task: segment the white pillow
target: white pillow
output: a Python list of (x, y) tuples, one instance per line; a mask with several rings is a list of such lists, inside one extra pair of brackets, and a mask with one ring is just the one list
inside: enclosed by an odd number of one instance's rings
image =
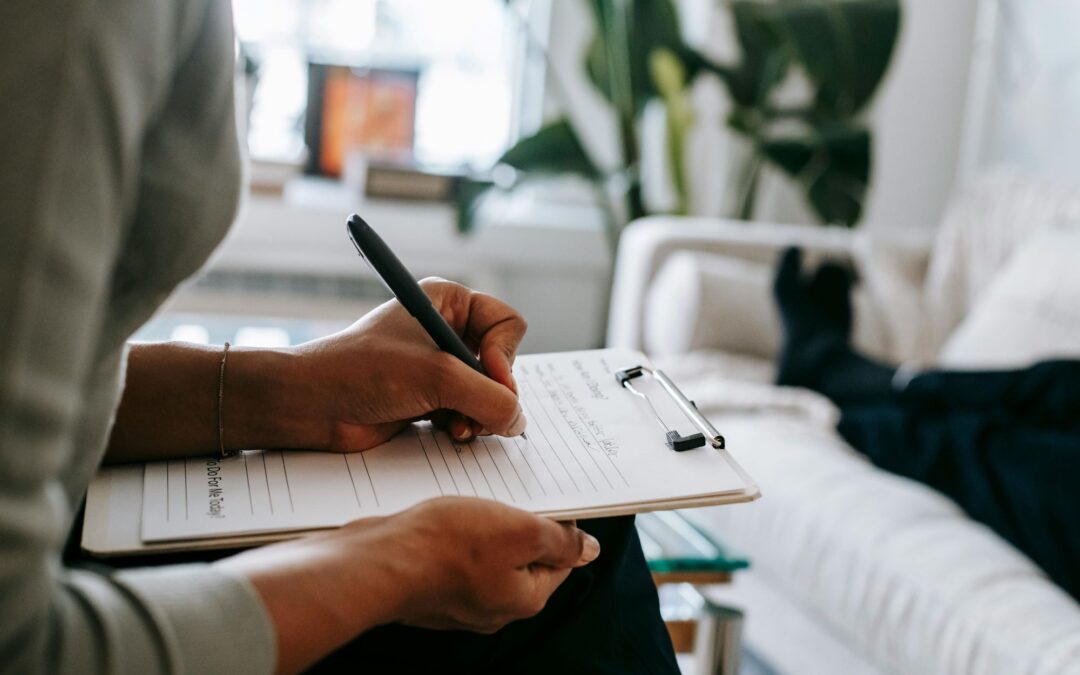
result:
[(660, 356), (685, 353), (702, 349), (717, 349), (770, 358), (778, 351), (780, 343), (779, 319), (771, 293), (772, 270), (770, 266), (722, 255), (685, 251), (679, 251), (669, 256), (653, 280), (645, 299), (644, 344), (650, 354)]
[[(853, 238), (853, 252), (860, 283), (855, 290), (855, 343), (870, 356), (889, 363), (907, 363), (923, 361), (920, 357), (920, 327), (922, 319), (921, 287), (925, 278), (929, 253), (929, 245), (924, 235), (912, 235), (908, 230), (899, 233), (870, 230), (856, 232)], [(861, 294), (866, 296), (863, 304)], [(872, 329), (876, 323), (876, 334)]]
[[(710, 349), (771, 359), (779, 352), (782, 338), (779, 316), (772, 293), (773, 264), (762, 264), (727, 255), (689, 251), (677, 251), (664, 261), (645, 297), (643, 335), (646, 352), (660, 357)], [(853, 299), (854, 311), (853, 342), (860, 350), (887, 359), (888, 333), (881, 320), (875, 297), (862, 286), (856, 286)], [(806, 265), (812, 268), (820, 262), (821, 254), (808, 251)]]
[(1031, 238), (1018, 250), (979, 296), (966, 317), (946, 341), (939, 357), (939, 366), (956, 369), (981, 369), (1023, 367), (1037, 361), (1058, 357), (1080, 357), (1080, 225), (1045, 229)]
[(971, 311), (975, 303), (1020, 247), (1038, 233), (1059, 223), (1080, 223), (1080, 184), (1033, 178), (1009, 169), (998, 169), (977, 178), (952, 199), (935, 241), (924, 290), (925, 318), (919, 352), (921, 359), (931, 361), (940, 356), (944, 343)]

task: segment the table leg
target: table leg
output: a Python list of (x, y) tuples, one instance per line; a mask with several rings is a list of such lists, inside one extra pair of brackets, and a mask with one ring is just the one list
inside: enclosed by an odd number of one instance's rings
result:
[(715, 604), (706, 598), (704, 611), (699, 619), (695, 641), (695, 660), (702, 675), (737, 675), (740, 663), (743, 614), (740, 610)]

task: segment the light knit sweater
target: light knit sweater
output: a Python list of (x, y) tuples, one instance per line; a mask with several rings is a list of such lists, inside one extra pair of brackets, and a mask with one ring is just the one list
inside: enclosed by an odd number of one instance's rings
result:
[(234, 215), (239, 192), (240, 170), (233, 101), (233, 38), (229, 0), (4, 0), (0, 5), (0, 673), (265, 673), (273, 668), (275, 649), (272, 628), (258, 597), (247, 583), (203, 565), (151, 568), (106, 575), (63, 568), (59, 553), (89, 480), (100, 463), (123, 380), (126, 338), (152, 315), (178, 283), (198, 269), (223, 236)]

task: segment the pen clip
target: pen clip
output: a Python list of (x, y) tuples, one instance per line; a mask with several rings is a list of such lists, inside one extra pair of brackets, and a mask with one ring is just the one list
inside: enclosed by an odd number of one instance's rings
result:
[(363, 252), (359, 244), (356, 240), (351, 229), (347, 223), (346, 228), (347, 234), (350, 241), (353, 245), (357, 252), (359, 256), (365, 260), (365, 262), (368, 262), (366, 257)]
[(352, 244), (361, 258), (372, 272), (381, 285), (390, 293), (391, 297), (397, 297), (393, 290), (367, 257), (359, 244), (356, 240), (351, 229), (347, 224), (346, 229), (349, 240)]

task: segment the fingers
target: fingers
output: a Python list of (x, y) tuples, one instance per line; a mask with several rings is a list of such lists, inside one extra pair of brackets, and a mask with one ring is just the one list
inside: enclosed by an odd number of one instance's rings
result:
[(556, 522), (541, 518), (540, 538), (541, 552), (534, 562), (554, 568), (565, 568), (580, 567), (596, 559), (600, 552), (599, 542), (589, 534), (571, 525)]
[[(512, 368), (518, 347), (526, 332), (527, 325), (524, 319), (515, 313), (513, 315), (489, 326), (482, 334), (479, 340), (479, 357), (482, 365), (489, 376), (517, 393), (516, 385), (512, 373)], [(493, 304), (501, 305), (510, 312), (514, 311), (494, 298), (477, 294), (478, 298), (474, 306)]]
[(414, 552), (420, 583), (398, 619), (407, 623), (432, 628), (457, 628), (480, 632), (492, 632), (513, 621), (534, 615), (542, 611), (552, 594), (575, 569), (597, 558), (600, 546), (593, 538), (572, 525), (560, 523), (499, 503), (476, 498), (446, 497), (433, 500), (386, 519), (386, 523), (405, 522), (397, 531), (385, 530), (394, 541), (412, 537), (421, 537), (405, 549)]
[(452, 412), (445, 410), (439, 409), (431, 412), (427, 417), (436, 428), (443, 429), (447, 429), (451, 420), (456, 417)]
[(527, 324), (524, 318), (509, 305), (487, 294), (476, 292), (458, 284), (435, 278), (428, 278), (419, 283), (457, 333), (463, 336), (467, 344), (476, 345), (480, 360), (488, 376), (516, 392), (516, 387), (512, 375), (512, 365), (517, 349), (527, 330)]
[[(448, 353), (439, 356), (435, 385), (435, 407), (454, 410), (476, 421), (483, 428), (495, 433), (507, 436), (519, 435), (526, 429), (526, 422), (515, 393), (505, 386), (477, 372)], [(450, 424), (451, 435), (462, 428), (454, 429), (455, 421), (451, 417)]]
[(479, 424), (456, 412), (449, 410), (435, 410), (427, 416), (435, 427), (444, 430), (454, 439), (460, 442), (470, 441), (473, 437), (481, 434), (482, 428)]
[(460, 442), (470, 441), (473, 436), (471, 426), (467, 418), (457, 414), (453, 414), (448, 420), (446, 428), (447, 433), (454, 439)]
[[(436, 278), (427, 278), (419, 283), (455, 331), (462, 335), (467, 345), (476, 351), (488, 378), (508, 390), (516, 398), (512, 407), (506, 397), (495, 392), (491, 387), (478, 385), (473, 373), (469, 373), (467, 382), (452, 382), (452, 376), (443, 381), (438, 395), (443, 407), (462, 413), (445, 418), (447, 432), (458, 441), (466, 441), (477, 435), (493, 432), (508, 435), (517, 435), (525, 430), (525, 420), (516, 401), (517, 388), (512, 373), (512, 365), (519, 345), (527, 329), (526, 321), (509, 305), (489, 295), (476, 292), (458, 284)], [(461, 368), (451, 368), (458, 373), (465, 373)], [(481, 410), (481, 414), (472, 414), (471, 410)]]

